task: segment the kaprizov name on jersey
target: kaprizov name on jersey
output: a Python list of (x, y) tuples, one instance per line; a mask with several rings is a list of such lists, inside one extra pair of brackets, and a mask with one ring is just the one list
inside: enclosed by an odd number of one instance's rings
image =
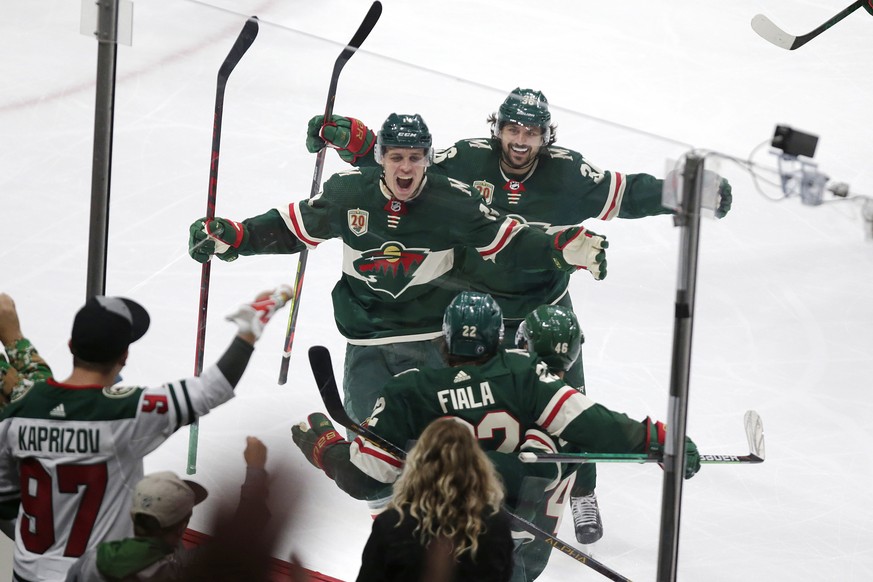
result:
[(86, 428), (70, 428), (22, 425), (18, 427), (18, 446), (21, 451), (56, 453), (98, 453), (100, 449), (100, 429)]

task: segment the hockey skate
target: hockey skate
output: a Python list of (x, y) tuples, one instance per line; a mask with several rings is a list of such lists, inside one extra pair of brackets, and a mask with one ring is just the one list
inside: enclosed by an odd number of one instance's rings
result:
[(572, 512), (576, 538), (579, 543), (586, 544), (591, 544), (601, 539), (603, 532), (603, 527), (596, 496), (593, 491), (590, 494), (578, 497), (571, 497), (570, 502)]

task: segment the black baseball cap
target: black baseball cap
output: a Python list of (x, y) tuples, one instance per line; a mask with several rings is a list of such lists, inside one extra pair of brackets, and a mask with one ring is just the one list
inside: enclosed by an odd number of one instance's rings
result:
[(112, 362), (124, 353), (130, 344), (141, 338), (149, 328), (150, 318), (146, 310), (139, 304), (127, 298), (98, 296), (90, 297), (74, 318), (71, 340), (71, 351), (77, 357), (87, 362), (100, 363)]

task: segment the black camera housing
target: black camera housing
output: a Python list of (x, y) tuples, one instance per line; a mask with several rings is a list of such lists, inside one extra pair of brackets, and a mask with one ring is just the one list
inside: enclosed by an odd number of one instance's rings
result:
[(772, 146), (781, 150), (788, 155), (812, 158), (814, 155), (818, 140), (818, 136), (813, 135), (798, 131), (784, 125), (777, 125), (771, 144)]

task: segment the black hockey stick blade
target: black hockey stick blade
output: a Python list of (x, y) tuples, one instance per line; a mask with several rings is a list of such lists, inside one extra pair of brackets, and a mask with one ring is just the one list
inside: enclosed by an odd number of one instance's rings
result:
[(355, 430), (350, 425), (357, 424), (349, 417), (344, 408), (340, 397), (335, 377), (329, 350), (323, 346), (316, 345), (309, 348), (309, 355), (310, 365), (323, 401), (330, 417), (339, 424), (350, 430)]
[(247, 20), (235, 43), (232, 47), (227, 57), (222, 64), (218, 73), (219, 78), (227, 78), (253, 43), (259, 32), (258, 16), (251, 16)]
[[(352, 57), (369, 35), (380, 18), (382, 11), (381, 1), (375, 0), (352, 38), (337, 58), (334, 65), (330, 80), (324, 115), (324, 119), (329, 119), (332, 115), (340, 73), (348, 60)], [(287, 382), (291, 351), (296, 331), (296, 326), (299, 310), (299, 302), (302, 291), (306, 265), (308, 260), (308, 249), (304, 249), (299, 255), (298, 264), (295, 277), (293, 302), (289, 314), (279, 375), (278, 384), (283, 385)], [(317, 154), (313, 174), (310, 195), (311, 199), (319, 193), (326, 148), (322, 148)]]
[[(340, 398), (329, 351), (325, 346), (312, 346), (309, 351), (310, 365), (323, 401), (330, 417), (345, 428), (357, 433), (379, 447), (400, 459), (406, 459), (406, 451), (385, 439), (368, 428), (352, 420), (345, 411)], [(504, 508), (504, 512), (517, 526), (561, 552), (584, 564), (611, 580), (618, 582), (631, 582), (629, 578), (622, 575), (596, 560), (591, 556), (551, 535), (534, 524)]]
[(857, 0), (820, 26), (805, 35), (798, 36), (790, 35), (776, 25), (767, 17), (760, 13), (754, 16), (751, 22), (752, 29), (760, 36), (769, 42), (781, 48), (788, 50), (794, 50), (802, 46), (828, 29), (862, 6), (868, 0)]
[(372, 4), (368, 12), (362, 21), (357, 31), (337, 59), (337, 63), (349, 60), (354, 53), (358, 50), (375, 26), (381, 16), (382, 10), (382, 5), (380, 1), (376, 0)]

